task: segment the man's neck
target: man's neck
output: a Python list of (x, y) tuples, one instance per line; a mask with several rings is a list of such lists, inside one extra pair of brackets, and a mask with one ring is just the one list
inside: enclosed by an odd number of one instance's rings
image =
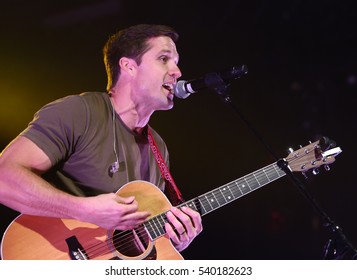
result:
[(110, 92), (110, 99), (115, 111), (120, 117), (121, 119), (128, 128), (134, 132), (141, 134), (148, 123), (151, 115), (145, 114), (140, 114), (140, 111), (130, 99), (125, 97), (125, 95), (118, 94), (118, 92)]

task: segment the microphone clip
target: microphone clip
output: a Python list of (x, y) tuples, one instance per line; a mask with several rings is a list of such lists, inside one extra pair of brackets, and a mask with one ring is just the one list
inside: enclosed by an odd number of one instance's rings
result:
[(119, 163), (120, 162), (116, 161), (111, 165), (109, 170), (112, 175), (117, 172), (119, 171)]

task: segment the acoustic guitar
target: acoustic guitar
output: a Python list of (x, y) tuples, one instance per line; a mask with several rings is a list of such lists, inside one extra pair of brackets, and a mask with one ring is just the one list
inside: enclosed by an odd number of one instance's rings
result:
[[(153, 214), (142, 224), (130, 231), (108, 230), (92, 224), (70, 219), (44, 217), (21, 214), (13, 220), (4, 233), (1, 246), (2, 259), (7, 260), (13, 259), (64, 260), (98, 260), (102, 259), (145, 260), (178, 260), (183, 259), (182, 255), (175, 249), (165, 232), (164, 226), (167, 221), (166, 213), (171, 207), (170, 203), (162, 192), (153, 184), (143, 181), (134, 181), (124, 185), (116, 194), (123, 197), (135, 196), (139, 206), (140, 211), (148, 211)], [(285, 158), (240, 178), (201, 195), (182, 204), (177, 207), (186, 206), (197, 211), (203, 216), (256, 190), (286, 175), (286, 171), (282, 165), (292, 172), (300, 172), (304, 173), (322, 166), (326, 167), (335, 161), (335, 156), (341, 152), (340, 147), (331, 147), (325, 137), (320, 140), (292, 152)]]

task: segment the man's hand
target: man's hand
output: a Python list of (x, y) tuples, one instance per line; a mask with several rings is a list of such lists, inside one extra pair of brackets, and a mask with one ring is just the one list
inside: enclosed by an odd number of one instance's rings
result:
[(93, 197), (83, 198), (85, 202), (81, 217), (77, 218), (81, 220), (92, 223), (104, 228), (108, 229), (129, 230), (144, 222), (150, 215), (150, 213), (145, 211), (139, 212), (138, 209), (138, 204), (134, 197), (121, 197), (113, 193), (108, 194), (103, 194)]
[(168, 223), (165, 224), (165, 229), (168, 235), (173, 242), (177, 250), (181, 251), (188, 247), (188, 246), (199, 233), (201, 233), (203, 228), (200, 214), (188, 207), (183, 206), (179, 209), (173, 206), (167, 213)]

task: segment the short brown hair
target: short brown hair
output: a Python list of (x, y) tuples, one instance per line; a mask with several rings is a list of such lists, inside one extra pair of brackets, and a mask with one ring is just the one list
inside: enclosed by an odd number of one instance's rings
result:
[(118, 64), (119, 58), (126, 57), (134, 59), (139, 66), (143, 55), (149, 48), (148, 39), (164, 36), (169, 36), (175, 43), (178, 39), (179, 35), (174, 29), (166, 25), (146, 24), (138, 24), (121, 30), (110, 36), (103, 49), (104, 61), (108, 79), (107, 88), (108, 92), (118, 80), (120, 73), (120, 69)]

